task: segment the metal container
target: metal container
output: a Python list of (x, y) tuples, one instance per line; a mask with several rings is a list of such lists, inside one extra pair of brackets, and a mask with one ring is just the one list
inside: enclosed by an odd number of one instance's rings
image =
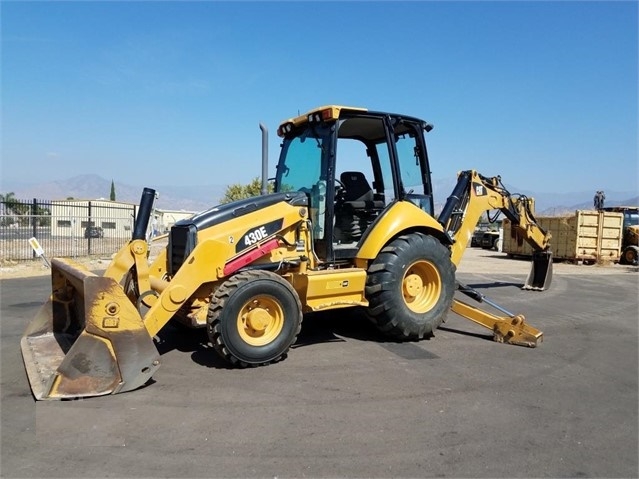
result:
[[(623, 214), (615, 212), (588, 210), (576, 210), (574, 215), (559, 217), (536, 217), (540, 226), (551, 233), (551, 249), (555, 260), (566, 260), (591, 264), (598, 262), (618, 262), (620, 257), (623, 232)], [(532, 256), (533, 250), (517, 233), (508, 219), (503, 219), (503, 238), (502, 251), (510, 256)]]

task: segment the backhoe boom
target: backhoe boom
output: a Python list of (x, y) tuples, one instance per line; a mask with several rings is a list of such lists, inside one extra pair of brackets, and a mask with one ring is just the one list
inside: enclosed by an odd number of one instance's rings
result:
[(510, 220), (516, 233), (531, 245), (534, 251), (532, 269), (524, 288), (529, 289), (542, 290), (548, 287), (552, 278), (552, 256), (549, 250), (550, 233), (541, 228), (534, 216), (534, 199), (521, 195), (511, 195), (501, 182), (501, 177), (486, 177), (473, 170), (468, 170), (458, 173), (458, 182), (437, 219), (454, 243), (451, 248), (451, 260), (455, 265), (459, 265), (475, 227), (484, 211), (498, 210)]

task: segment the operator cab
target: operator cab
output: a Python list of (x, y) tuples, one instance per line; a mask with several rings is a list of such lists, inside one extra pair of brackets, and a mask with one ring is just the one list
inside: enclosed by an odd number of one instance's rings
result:
[(302, 191), (308, 193), (315, 252), (321, 261), (331, 264), (346, 262), (354, 257), (371, 227), (390, 204), (396, 201), (409, 201), (433, 216), (432, 186), (423, 130), (430, 131), (430, 125), (416, 118), (349, 107), (329, 106), (320, 108), (282, 123), (277, 132), (283, 139), (275, 180), (275, 192)]

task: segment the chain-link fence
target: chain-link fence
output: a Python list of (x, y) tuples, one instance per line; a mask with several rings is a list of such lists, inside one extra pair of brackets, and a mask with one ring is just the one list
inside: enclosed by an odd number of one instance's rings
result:
[(137, 205), (100, 200), (87, 201), (83, 200), (48, 201), (44, 200), (20, 200), (4, 196), (0, 204), (0, 262), (32, 260), (36, 256), (29, 242), (30, 238), (35, 237), (42, 247), (46, 256), (56, 257), (109, 256), (118, 250), (130, 239), (137, 212)]

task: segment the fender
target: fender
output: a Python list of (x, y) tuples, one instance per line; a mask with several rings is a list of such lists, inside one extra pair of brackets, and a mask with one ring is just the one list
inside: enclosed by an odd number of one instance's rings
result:
[(434, 218), (409, 201), (399, 201), (389, 206), (376, 221), (370, 231), (363, 239), (362, 244), (355, 258), (363, 260), (372, 260), (377, 257), (382, 248), (393, 238), (408, 230), (429, 230), (431, 234), (437, 237), (444, 243), (445, 234), (443, 228)]

